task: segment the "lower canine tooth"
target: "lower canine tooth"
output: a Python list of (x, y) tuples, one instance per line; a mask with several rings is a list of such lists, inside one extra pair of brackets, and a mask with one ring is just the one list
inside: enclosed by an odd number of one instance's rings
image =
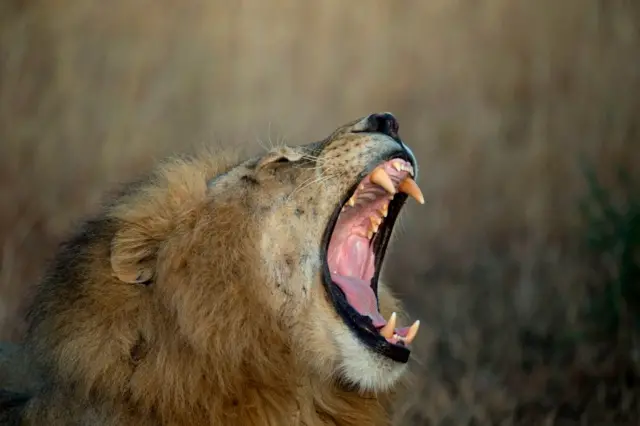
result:
[(384, 337), (388, 339), (392, 338), (395, 333), (394, 334), (396, 323), (397, 317), (396, 312), (392, 313), (386, 325), (381, 329), (379, 333)]
[(420, 321), (418, 320), (414, 322), (414, 323), (409, 329), (405, 338), (404, 339), (406, 342), (410, 344), (414, 339), (417, 334), (420, 325)]

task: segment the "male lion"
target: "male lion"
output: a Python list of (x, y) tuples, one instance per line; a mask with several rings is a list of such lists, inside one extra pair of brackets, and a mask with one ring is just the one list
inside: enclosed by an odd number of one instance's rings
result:
[(388, 425), (388, 399), (404, 371), (419, 324), (396, 329), (398, 303), (378, 279), (392, 228), (408, 195), (423, 203), (423, 197), (414, 180), (418, 165), (411, 151), (398, 137), (398, 123), (391, 114), (380, 112), (338, 128), (326, 140), (299, 147), (278, 147), (262, 156), (235, 164), (207, 154), (163, 163), (150, 177), (126, 188), (63, 246), (40, 287), (31, 310), (25, 347), (42, 373), (42, 385), (29, 395), (1, 396), (5, 422), (29, 425)]

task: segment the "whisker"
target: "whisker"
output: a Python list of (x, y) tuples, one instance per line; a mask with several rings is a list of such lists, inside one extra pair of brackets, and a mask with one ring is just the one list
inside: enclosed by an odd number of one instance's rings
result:
[(289, 197), (293, 196), (294, 195), (302, 189), (310, 184), (312, 184), (323, 179), (324, 175), (319, 175), (321, 176), (314, 176), (304, 181), (293, 190)]
[(318, 156), (316, 156), (306, 153), (302, 154), (303, 158), (316, 161), (326, 161), (326, 160)]
[(340, 177), (344, 174), (332, 174), (328, 175), (325, 173), (319, 176), (311, 178), (307, 180), (302, 183), (295, 189), (291, 193), (288, 198), (290, 198), (297, 193), (308, 186), (313, 185), (319, 184), (338, 177)]
[(302, 159), (314, 162), (318, 164), (326, 164), (327, 162), (327, 160), (323, 158), (312, 156), (305, 154), (304, 153), (301, 157), (301, 159)]
[(256, 141), (259, 146), (266, 152), (270, 151), (270, 150), (263, 142), (259, 137), (256, 137)]
[(271, 139), (271, 125), (272, 125), (271, 121), (269, 121), (268, 126), (267, 137), (270, 145), (272, 151), (275, 147)]
[(303, 164), (294, 164), (293, 166), (294, 168), (307, 169), (318, 169), (324, 166), (325, 162), (323, 161), (314, 161), (310, 159), (308, 159), (303, 156), (300, 160), (305, 160), (307, 161)]
[(330, 180), (332, 180), (340, 176), (336, 174), (332, 175), (326, 175), (312, 182), (311, 182), (304, 186), (299, 189), (300, 190), (312, 185), (318, 185), (323, 184)]

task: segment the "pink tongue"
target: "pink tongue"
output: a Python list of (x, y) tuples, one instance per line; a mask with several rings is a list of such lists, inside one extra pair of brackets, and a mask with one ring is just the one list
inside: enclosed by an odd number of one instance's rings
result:
[(328, 253), (328, 261), (333, 282), (341, 288), (344, 293), (348, 303), (360, 314), (371, 318), (375, 327), (379, 328), (386, 325), (386, 321), (378, 311), (377, 300), (371, 286), (371, 280), (375, 274), (374, 258), (369, 239), (363, 236), (370, 223), (369, 215), (362, 215), (363, 210), (357, 208), (340, 217), (329, 245)]
[(385, 325), (386, 321), (378, 311), (376, 298), (369, 282), (353, 277), (338, 275), (332, 273), (332, 279), (343, 291), (349, 304), (362, 315), (367, 315), (372, 319), (375, 327), (381, 327)]

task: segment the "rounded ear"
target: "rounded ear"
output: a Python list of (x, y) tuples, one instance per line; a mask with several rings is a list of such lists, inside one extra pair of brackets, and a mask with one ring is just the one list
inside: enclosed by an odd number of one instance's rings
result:
[(157, 243), (140, 229), (133, 226), (129, 226), (118, 231), (114, 237), (111, 244), (111, 263), (113, 275), (123, 282), (130, 283), (147, 283), (153, 278), (155, 271), (157, 247)]
[(256, 169), (260, 169), (273, 164), (291, 162), (299, 161), (303, 156), (303, 154), (289, 147), (284, 146), (273, 150), (264, 155), (259, 161), (256, 166)]

